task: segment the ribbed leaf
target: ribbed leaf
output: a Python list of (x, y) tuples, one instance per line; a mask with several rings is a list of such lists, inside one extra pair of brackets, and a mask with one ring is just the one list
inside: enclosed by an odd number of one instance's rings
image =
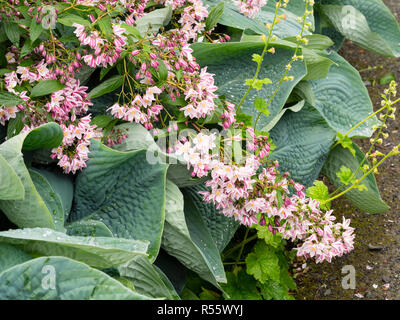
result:
[(144, 300), (150, 298), (139, 294), (130, 290), (106, 274), (98, 270), (91, 268), (87, 265), (68, 258), (60, 257), (40, 257), (15, 266), (7, 270), (0, 274), (0, 300), (7, 300), (106, 300), (110, 299), (119, 300)]

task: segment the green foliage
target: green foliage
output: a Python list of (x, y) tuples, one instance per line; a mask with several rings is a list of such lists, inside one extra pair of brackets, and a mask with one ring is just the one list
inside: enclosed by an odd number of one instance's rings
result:
[(321, 209), (329, 210), (330, 208), (330, 203), (323, 204), (330, 198), (328, 187), (323, 183), (325, 182), (317, 180), (315, 181), (314, 182), (314, 186), (308, 188), (306, 192), (306, 195), (311, 198), (320, 202), (320, 205)]
[[(330, 152), (327, 160), (323, 168), (322, 172), (336, 188), (342, 187), (342, 188), (350, 186), (345, 182), (354, 182), (354, 179), (360, 179), (364, 174), (363, 170), (358, 170), (359, 166), (362, 161), (366, 161), (364, 153), (359, 148), (356, 144), (353, 144), (356, 154), (355, 158), (350, 151), (341, 146), (337, 146)], [(389, 207), (387, 205), (382, 199), (379, 192), (374, 175), (370, 173), (362, 183), (366, 188), (361, 187), (362, 190), (354, 189), (345, 194), (345, 197), (349, 199), (354, 205), (364, 212), (373, 213), (381, 213), (387, 211)], [(341, 176), (336, 176), (338, 172), (344, 172), (338, 174)], [(368, 161), (363, 163), (368, 164)], [(355, 173), (354, 177), (351, 176)]]

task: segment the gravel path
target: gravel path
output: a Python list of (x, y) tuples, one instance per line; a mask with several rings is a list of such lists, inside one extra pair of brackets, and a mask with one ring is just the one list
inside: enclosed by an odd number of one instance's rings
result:
[[(378, 215), (370, 215), (356, 209), (345, 199), (336, 202), (333, 207), (337, 213), (352, 219), (352, 224), (356, 229), (356, 237), (355, 250), (344, 257), (337, 259), (332, 264), (326, 263), (320, 264), (310, 263), (306, 265), (300, 260), (296, 266), (301, 271), (295, 276), (298, 286), (297, 299), (374, 299), (390, 299), (400, 300), (400, 198), (399, 194), (400, 180), (400, 155), (389, 159), (381, 168), (380, 174), (376, 177), (382, 197), (391, 208), (388, 212)], [(386, 86), (379, 85), (379, 79), (388, 74), (393, 73), (397, 81), (400, 82), (400, 59), (391, 59), (380, 57), (361, 48), (347, 41), (339, 53), (347, 59), (360, 73), (366, 84), (375, 107), (379, 107), (381, 94)], [(382, 152), (389, 152), (394, 145), (400, 144), (400, 118), (387, 124), (390, 136), (381, 148)], [(342, 279), (349, 273), (342, 274), (342, 268), (347, 265), (354, 266), (356, 274), (356, 289), (342, 289)], [(384, 0), (384, 1), (400, 22), (400, 0)], [(365, 151), (368, 145), (364, 142), (357, 142)], [(379, 250), (371, 250), (371, 245)], [(368, 67), (373, 67), (373, 70), (367, 71)]]

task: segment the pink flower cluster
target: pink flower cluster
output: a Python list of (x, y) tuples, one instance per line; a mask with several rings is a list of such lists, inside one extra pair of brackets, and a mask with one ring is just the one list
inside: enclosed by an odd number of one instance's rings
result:
[[(202, 177), (210, 174), (211, 179), (206, 182), (210, 190), (205, 192), (201, 192), (206, 202), (213, 202), (224, 216), (233, 217), (244, 225), (251, 226), (258, 223), (262, 225), (269, 221), (274, 221), (267, 226), (271, 232), (280, 232), (284, 239), (301, 240), (302, 244), (297, 251), (297, 256), (315, 257), (316, 262), (329, 261), (336, 256), (340, 256), (351, 251), (354, 243), (354, 229), (349, 226), (350, 220), (343, 219), (343, 223), (334, 223), (335, 218), (331, 211), (323, 212), (319, 206), (319, 202), (306, 197), (304, 191), (305, 187), (289, 179), (289, 172), (281, 175), (278, 170), (279, 165), (276, 161), (272, 166), (266, 168), (270, 149), (265, 137), (257, 137), (251, 128), (248, 128), (248, 150), (255, 152), (247, 156), (243, 164), (226, 164), (219, 160), (216, 155), (210, 153), (215, 147), (216, 136), (212, 134), (208, 135), (200, 133), (190, 141), (176, 144), (176, 154), (181, 157), (187, 162), (188, 168), (193, 167), (193, 176)], [(291, 195), (291, 189), (296, 190), (295, 194)]]
[(122, 119), (126, 121), (139, 123), (143, 124), (148, 129), (152, 129), (151, 120), (156, 119), (163, 107), (156, 103), (156, 95), (160, 94), (162, 90), (155, 86), (153, 87), (147, 87), (146, 92), (142, 97), (138, 93), (128, 106), (128, 104), (120, 105), (119, 103), (115, 103), (112, 107), (106, 109), (111, 111), (111, 113), (115, 118)]
[(267, 0), (248, 0), (242, 1), (244, 0), (233, 0), (233, 2), (238, 8), (240, 12), (249, 17), (252, 18), (261, 10), (261, 8), (267, 4)]
[(47, 111), (50, 112), (54, 120), (61, 123), (68, 120), (75, 121), (77, 115), (82, 115), (87, 113), (90, 106), (93, 105), (87, 97), (86, 91), (89, 87), (80, 86), (79, 80), (72, 78), (68, 78), (63, 89), (53, 92), (51, 96), (51, 101), (46, 104)]
[(119, 58), (124, 46), (125, 46), (127, 37), (123, 34), (127, 31), (118, 24), (114, 24), (112, 28), (113, 32), (109, 39), (102, 38), (97, 30), (86, 30), (85, 26), (74, 22), (73, 27), (76, 28), (74, 32), (80, 42), (84, 46), (89, 46), (93, 52), (89, 53), (86, 49), (82, 51), (86, 54), (82, 56), (78, 53), (77, 55), (78, 61), (81, 57), (87, 65), (93, 68), (100, 66), (105, 68), (109, 65), (113, 65)]
[(89, 158), (88, 155), (89, 153), (90, 139), (99, 139), (101, 136), (101, 131), (97, 130), (95, 125), (90, 125), (91, 116), (89, 115), (79, 119), (78, 124), (71, 124), (67, 126), (60, 124), (60, 125), (64, 132), (64, 137), (61, 145), (57, 148), (52, 149), (51, 157), (54, 159), (59, 159), (58, 165), (63, 168), (65, 173), (71, 173), (75, 174), (77, 170), (80, 170), (86, 167), (86, 162)]
[[(16, 70), (4, 75), (5, 86), (8, 91), (17, 95), (24, 100), (24, 105), (20, 105), (9, 107), (0, 108), (0, 123), (5, 126), (5, 121), (16, 117), (16, 112), (21, 111), (25, 112), (23, 120), (25, 124), (24, 130), (29, 130), (47, 122), (49, 116), (60, 125), (64, 132), (64, 137), (61, 146), (52, 150), (51, 157), (59, 159), (58, 165), (63, 168), (66, 173), (72, 172), (74, 173), (78, 170), (84, 168), (88, 159), (90, 140), (92, 138), (100, 138), (101, 132), (96, 127), (90, 125), (90, 115), (77, 119), (77, 116), (86, 114), (92, 104), (88, 98), (86, 91), (88, 88), (80, 85), (79, 80), (67, 76), (61, 77), (64, 84), (64, 88), (52, 93), (48, 102), (38, 101), (27, 96), (27, 91), (20, 92), (16, 90), (17, 86), (21, 86), (27, 81), (33, 88), (40, 80), (57, 80), (58, 76), (53, 70), (48, 68), (47, 64), (43, 60), (37, 64), (27, 67), (16, 66)], [(11, 51), (9, 63), (15, 63), (19, 56)]]

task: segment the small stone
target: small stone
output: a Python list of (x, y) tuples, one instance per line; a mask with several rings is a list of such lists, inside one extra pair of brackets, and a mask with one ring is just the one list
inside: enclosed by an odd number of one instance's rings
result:
[(390, 281), (390, 277), (386, 275), (382, 276), (382, 281), (385, 283), (389, 283)]
[(331, 289), (328, 289), (324, 292), (324, 296), (327, 296), (331, 294), (332, 293)]
[(372, 293), (369, 291), (368, 290), (365, 294), (366, 299), (367, 298), (371, 298), (372, 297)]
[(383, 250), (384, 247), (379, 245), (375, 245), (369, 244), (368, 245), (369, 250), (374, 251), (378, 251)]

